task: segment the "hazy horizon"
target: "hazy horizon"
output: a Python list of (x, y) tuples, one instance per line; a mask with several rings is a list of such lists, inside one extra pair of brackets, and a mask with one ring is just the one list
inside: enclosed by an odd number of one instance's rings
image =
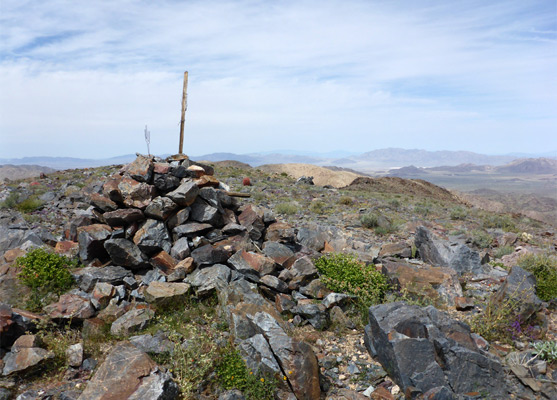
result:
[(504, 155), (511, 153), (544, 154), (556, 150), (557, 110), (557, 3), (544, 1), (455, 1), (437, 2), (340, 0), (267, 2), (263, 1), (167, 2), (154, 4), (134, 1), (77, 3), (64, 0), (41, 2), (3, 0), (0, 9), (0, 158), (9, 159), (30, 156), (72, 157), (98, 159), (147, 151), (143, 131), (146, 124), (151, 132), (151, 154), (177, 153), (183, 71), (189, 70), (189, 80), (184, 152), (194, 156), (226, 151), (238, 154), (269, 152), (279, 148), (320, 153), (339, 151), (357, 153), (386, 148), (425, 149), (429, 151), (471, 151), (479, 154)]

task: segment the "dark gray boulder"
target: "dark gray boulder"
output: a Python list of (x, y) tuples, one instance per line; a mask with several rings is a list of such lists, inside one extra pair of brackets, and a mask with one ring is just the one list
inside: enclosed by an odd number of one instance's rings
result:
[(494, 300), (500, 304), (507, 300), (516, 301), (518, 308), (516, 312), (520, 317), (522, 321), (526, 321), (534, 314), (542, 308), (542, 301), (536, 296), (536, 278), (530, 273), (518, 266), (513, 266), (505, 281), (496, 293)]
[(105, 267), (87, 267), (77, 270), (72, 274), (81, 289), (86, 292), (91, 291), (98, 282), (109, 283), (113, 285), (118, 285), (126, 283), (126, 278), (133, 279), (133, 274), (129, 270), (119, 266), (107, 266)]
[(507, 398), (507, 391), (500, 382), (504, 382), (504, 373), (501, 363), (490, 355), (479, 350), (472, 337), (468, 326), (455, 320), (431, 306), (423, 308), (399, 302), (374, 306), (369, 309), (369, 324), (365, 330), (365, 338), (366, 346), (372, 355), (376, 357), (395, 382), (405, 391), (409, 389), (424, 393), (434, 388), (445, 387), (451, 392), (461, 395), (470, 392), (481, 391), (495, 398)]
[(115, 239), (110, 239), (104, 242), (104, 247), (109, 255), (113, 263), (118, 265), (127, 267), (133, 269), (138, 269), (146, 267), (148, 259), (142, 252), (136, 244), (126, 239), (117, 238)]
[(151, 255), (162, 250), (163, 250), (170, 254), (171, 248), (171, 240), (167, 229), (163, 221), (152, 219), (147, 219), (140, 227), (133, 237), (133, 241), (139, 248), (143, 252), (147, 255)]

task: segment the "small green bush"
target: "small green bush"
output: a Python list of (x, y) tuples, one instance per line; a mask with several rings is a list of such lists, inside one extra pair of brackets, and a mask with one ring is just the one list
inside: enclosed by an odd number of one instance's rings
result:
[(33, 196), (27, 199), (16, 205), (17, 210), (23, 213), (29, 213), (34, 211), (38, 209), (42, 206), (42, 203), (37, 197)]
[(387, 281), (387, 277), (375, 269), (374, 265), (368, 266), (357, 260), (355, 256), (341, 253), (335, 253), (321, 257), (316, 261), (315, 266), (321, 274), (321, 279), (327, 288), (335, 292), (350, 294), (357, 296), (358, 302), (361, 307), (364, 311), (372, 305), (380, 303), (384, 301), (386, 294), (390, 287)]
[(551, 363), (557, 362), (557, 341), (542, 341), (534, 344), (534, 354), (538, 356), (538, 357)]
[(470, 232), (470, 237), (471, 243), (479, 248), (486, 248), (490, 247), (493, 242), (493, 237), (486, 232), (481, 230), (474, 230)]
[(16, 265), (20, 267), (21, 271), (18, 275), (19, 280), (25, 285), (34, 290), (39, 290), (45, 293), (50, 292), (54, 292), (60, 294), (68, 290), (73, 283), (73, 278), (68, 268), (76, 266), (76, 263), (64, 256), (49, 252), (43, 248), (36, 248), (16, 260)]
[(342, 196), (339, 200), (339, 204), (343, 205), (347, 205), (348, 206), (353, 204), (354, 202), (353, 198), (348, 196)]
[(396, 199), (393, 199), (389, 201), (389, 204), (392, 209), (397, 210), (399, 209), (401, 205), (400, 201)]
[(450, 218), (453, 220), (463, 220), (466, 218), (467, 214), (466, 210), (462, 207), (455, 207), (450, 210)]
[(19, 200), (19, 195), (16, 191), (12, 191), (6, 198), (4, 201), (0, 202), (0, 209), (10, 208), (11, 209), (16, 208), (17, 205)]
[(284, 203), (280, 203), (276, 205), (275, 210), (278, 214), (292, 215), (297, 213), (298, 212), (298, 208), (295, 203), (290, 202), (286, 202)]
[(311, 203), (310, 210), (314, 213), (319, 214), (323, 214), (326, 208), (326, 203), (320, 200), (316, 200), (318, 201), (314, 201)]
[(389, 225), (383, 226), (377, 226), (374, 230), (377, 235), (381, 235), (381, 236), (393, 233), (397, 231), (398, 230), (397, 226), (391, 223), (387, 224)]
[(243, 392), (244, 396), (249, 400), (273, 400), (273, 394), (277, 384), (274, 378), (265, 376), (259, 373), (253, 373), (253, 371), (249, 371), (246, 365), (237, 350), (233, 349), (229, 349), (222, 357), (216, 368), (216, 372), (221, 386), (225, 389), (237, 389)]
[(363, 215), (360, 219), (362, 226), (369, 229), (378, 227), (379, 222), (378, 220), (378, 216), (374, 214), (370, 213)]
[(511, 216), (507, 215), (491, 214), (486, 214), (483, 218), (483, 224), (484, 228), (502, 229), (505, 231), (516, 231), (516, 226)]
[(537, 295), (541, 300), (548, 301), (557, 298), (557, 258), (546, 254), (529, 254), (519, 258), (518, 265), (524, 269), (532, 273), (536, 278)]
[(506, 255), (512, 254), (515, 250), (516, 249), (512, 246), (502, 246), (497, 249), (494, 254), (494, 257), (498, 259), (501, 258)]

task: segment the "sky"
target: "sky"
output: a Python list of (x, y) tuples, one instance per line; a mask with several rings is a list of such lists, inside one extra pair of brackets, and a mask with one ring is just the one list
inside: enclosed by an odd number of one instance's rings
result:
[(148, 125), (151, 154), (177, 154), (184, 70), (189, 72), (188, 101), (185, 124), (184, 153), (191, 156), (219, 152), (248, 153), (286, 149), (316, 153), (342, 150), (357, 153), (390, 147), (433, 150), (465, 150), (485, 154), (557, 152), (557, 0), (437, 0), (398, 0), (156, 1), (141, 0), (49, 1), (0, 0), (0, 158), (51, 156), (102, 158), (147, 151), (144, 130)]

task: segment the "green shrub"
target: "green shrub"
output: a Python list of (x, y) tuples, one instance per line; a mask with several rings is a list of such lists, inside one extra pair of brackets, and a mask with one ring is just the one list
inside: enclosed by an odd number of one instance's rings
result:
[(471, 243), (479, 248), (486, 248), (490, 247), (493, 241), (493, 237), (486, 232), (481, 230), (474, 230), (470, 232), (470, 237)]
[(310, 210), (314, 213), (319, 214), (323, 214), (326, 208), (326, 203), (320, 200), (316, 200), (318, 201), (314, 201), (311, 203)]
[(399, 200), (395, 199), (393, 199), (389, 201), (389, 203), (390, 207), (394, 209), (394, 210), (398, 210), (401, 204)]
[(391, 223), (387, 224), (389, 225), (383, 226), (377, 226), (374, 230), (377, 235), (385, 235), (393, 233), (397, 231), (398, 230), (397, 226)]
[(4, 201), (0, 202), (0, 209), (9, 208), (14, 209), (12, 208), (16, 208), (17, 205), (19, 200), (19, 195), (16, 191), (12, 191), (6, 198)]
[(73, 278), (68, 268), (75, 267), (76, 263), (64, 256), (49, 252), (43, 248), (36, 248), (16, 260), (16, 265), (22, 269), (17, 276), (21, 282), (32, 289), (60, 294), (68, 290), (73, 283)]
[(33, 196), (21, 202), (16, 206), (17, 210), (23, 213), (29, 213), (34, 211), (38, 209), (42, 206), (42, 203), (37, 197)]
[(516, 295), (512, 295), (499, 301), (492, 295), (485, 304), (485, 306), (481, 313), (477, 314), (471, 319), (470, 324), (472, 331), (480, 335), (489, 341), (500, 340), (498, 341), (509, 342), (512, 340), (512, 331), (508, 328), (512, 325), (519, 307), (519, 302)]
[(483, 224), (484, 228), (502, 229), (505, 231), (516, 231), (516, 226), (511, 216), (507, 215), (491, 214), (486, 214), (483, 218)]
[(316, 261), (315, 266), (321, 274), (321, 280), (326, 287), (335, 292), (350, 294), (357, 296), (357, 300), (360, 306), (364, 311), (372, 305), (383, 302), (390, 286), (387, 282), (387, 277), (375, 269), (374, 265), (368, 266), (357, 260), (356, 256), (340, 253), (335, 253), (321, 257)]
[(370, 213), (363, 215), (360, 219), (362, 226), (369, 229), (378, 227), (379, 222), (378, 220), (378, 216), (374, 214)]
[(516, 249), (512, 246), (503, 246), (501, 247), (500, 247), (495, 251), (494, 256), (496, 258), (501, 258), (506, 255), (512, 254), (515, 250)]
[(216, 372), (221, 386), (225, 389), (237, 389), (243, 392), (244, 396), (249, 400), (272, 400), (275, 387), (277, 386), (276, 379), (265, 376), (260, 373), (253, 373), (253, 371), (249, 371), (246, 365), (237, 350), (231, 348), (223, 355), (216, 367)]
[(455, 207), (450, 210), (450, 218), (453, 220), (463, 220), (466, 218), (467, 214), (466, 210), (462, 207)]
[(532, 273), (536, 278), (537, 295), (541, 300), (548, 301), (557, 298), (557, 258), (546, 254), (529, 254), (519, 258), (518, 265), (524, 269)]
[(352, 205), (354, 202), (353, 198), (348, 196), (342, 196), (339, 200), (339, 204), (344, 205)]
[(298, 210), (298, 208), (295, 203), (290, 202), (286, 202), (284, 203), (280, 203), (276, 205), (275, 210), (278, 214), (282, 214), (291, 215), (296, 214)]
[(538, 356), (538, 357), (551, 363), (557, 362), (557, 341), (542, 341), (534, 344), (534, 354)]

